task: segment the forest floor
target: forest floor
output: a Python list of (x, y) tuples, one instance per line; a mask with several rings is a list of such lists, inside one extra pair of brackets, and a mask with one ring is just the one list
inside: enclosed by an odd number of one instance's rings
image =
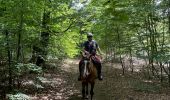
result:
[[(94, 96), (94, 100), (170, 100), (170, 88), (163, 87), (158, 81), (144, 79), (137, 73), (135, 73), (131, 74), (130, 72), (126, 71), (125, 75), (122, 75), (122, 70), (117, 67), (117, 66), (121, 66), (118, 64), (114, 64), (111, 66), (107, 64), (103, 64), (103, 68), (102, 72), (104, 77), (103, 81), (96, 80), (96, 83), (94, 91), (95, 95)], [(32, 99), (33, 100), (81, 100), (81, 82), (77, 81), (78, 71), (78, 60), (72, 59), (66, 59), (61, 66), (56, 68), (52, 68), (44, 73), (43, 78), (41, 82), (42, 88), (28, 87), (28, 83), (30, 83), (31, 85), (32, 80), (26, 80), (28, 81), (23, 84), (27, 85), (23, 88), (25, 89), (25, 94), (29, 95)]]

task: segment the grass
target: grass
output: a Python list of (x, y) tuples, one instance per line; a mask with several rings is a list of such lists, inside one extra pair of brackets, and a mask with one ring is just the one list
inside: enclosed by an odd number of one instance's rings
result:
[(152, 93), (156, 93), (160, 92), (160, 91), (162, 87), (159, 85), (152, 83), (143, 82), (139, 80), (133, 80), (135, 81), (131, 82), (132, 88), (135, 90), (133, 91), (144, 92)]

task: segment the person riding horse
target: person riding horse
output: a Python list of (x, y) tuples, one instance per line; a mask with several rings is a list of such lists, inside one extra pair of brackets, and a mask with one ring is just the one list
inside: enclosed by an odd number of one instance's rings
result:
[[(98, 79), (100, 80), (104, 80), (103, 79), (101, 72), (102, 67), (100, 58), (97, 56), (96, 52), (98, 51), (100, 54), (101, 56), (101, 51), (99, 47), (99, 46), (95, 40), (93, 40), (93, 34), (92, 33), (88, 33), (87, 36), (88, 40), (84, 42), (83, 47), (84, 47), (83, 52), (86, 54), (90, 54), (93, 62), (96, 67), (98, 75)], [(81, 81), (81, 71), (82, 73), (81, 69), (82, 70), (81, 66), (83, 63), (83, 58), (82, 58), (79, 63), (79, 72), (80, 74), (78, 78), (78, 81)]]

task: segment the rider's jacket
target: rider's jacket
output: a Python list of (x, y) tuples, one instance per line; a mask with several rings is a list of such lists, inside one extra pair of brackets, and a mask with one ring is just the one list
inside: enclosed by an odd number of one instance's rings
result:
[(96, 54), (96, 50), (98, 47), (98, 45), (96, 41), (94, 40), (90, 41), (85, 41), (83, 45), (85, 50), (89, 52), (91, 54)]

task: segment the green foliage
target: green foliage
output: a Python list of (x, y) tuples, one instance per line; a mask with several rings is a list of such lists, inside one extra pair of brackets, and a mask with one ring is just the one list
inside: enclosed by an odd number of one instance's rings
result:
[[(55, 55), (60, 58), (66, 56), (73, 57), (77, 54), (80, 49), (79, 46), (85, 39), (81, 34), (91, 31), (96, 35), (94, 36), (101, 46), (102, 49), (105, 50), (110, 47), (116, 48), (120, 47), (122, 51), (120, 53), (126, 52), (131, 48), (134, 54), (137, 51), (145, 50), (145, 52), (150, 51), (150, 46), (146, 44), (147, 36), (148, 38), (150, 33), (145, 28), (148, 16), (150, 16), (153, 12), (155, 15), (151, 17), (155, 21), (156, 29), (159, 31), (151, 34), (155, 34), (157, 38), (156, 39), (163, 42), (163, 30), (165, 37), (165, 45), (169, 45), (169, 37), (167, 33), (168, 29), (165, 22), (167, 22), (166, 15), (165, 11), (167, 10), (168, 6), (166, 1), (161, 1), (158, 5), (157, 2), (142, 0), (137, 1), (135, 0), (101, 0), (97, 1), (93, 0), (87, 5), (84, 0), (77, 2), (77, 4), (81, 4), (84, 6), (79, 10), (72, 6), (76, 6), (76, 3), (73, 3), (73, 1), (69, 0), (52, 1), (50, 2), (46, 0), (42, 1), (43, 0), (12, 0), (7, 1), (1, 1), (0, 12), (1, 12), (0, 17), (3, 20), (0, 20), (0, 30), (4, 30), (7, 29), (10, 33), (10, 47), (11, 51), (15, 52), (15, 49), (13, 49), (17, 47), (17, 39), (16, 34), (20, 31), (19, 26), (21, 19), (21, 15), (23, 15), (23, 23), (21, 44), (22, 46), (23, 55), (29, 55), (32, 50), (32, 46), (35, 45), (39, 46), (41, 49), (40, 40), (40, 34), (42, 30), (41, 26), (42, 20), (42, 13), (50, 11), (50, 22), (48, 26), (50, 34), (50, 41), (48, 51), (49, 55)], [(2, 33), (0, 36), (1, 39), (0, 44), (4, 45), (5, 38)], [(157, 49), (159, 53), (164, 48), (165, 53), (169, 52), (165, 46), (161, 49)], [(5, 48), (0, 49), (4, 52)], [(135, 40), (134, 42), (133, 38), (139, 38)], [(13, 57), (17, 55), (14, 53)], [(118, 41), (122, 41), (119, 44)]]
[(28, 73), (30, 73), (30, 72), (39, 74), (42, 73), (42, 68), (38, 66), (34, 65), (36, 64), (29, 63), (27, 64), (19, 63), (13, 68), (13, 72), (18, 76)]
[(17, 94), (12, 95), (14, 94), (8, 94), (7, 96), (8, 100), (31, 100), (31, 99), (28, 95), (21, 93), (15, 93)]

